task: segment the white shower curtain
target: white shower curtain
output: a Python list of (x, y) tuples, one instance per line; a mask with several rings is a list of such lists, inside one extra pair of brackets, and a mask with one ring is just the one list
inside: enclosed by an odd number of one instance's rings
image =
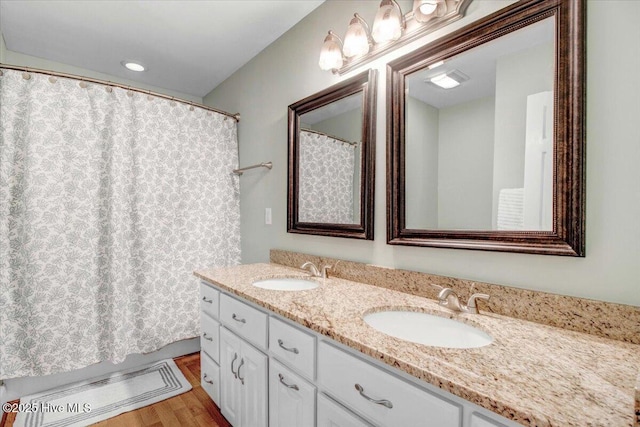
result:
[(191, 274), (194, 269), (209, 266), (225, 266), (239, 263), (240, 251), (238, 178), (231, 173), (238, 163), (236, 121), (221, 114), (132, 91), (79, 81), (5, 69), (0, 77), (0, 378), (50, 374), (78, 368), (106, 360), (121, 362), (128, 354), (152, 352), (166, 344), (199, 335), (198, 284)]
[(355, 166), (355, 149), (353, 145), (332, 137), (312, 131), (301, 130), (299, 144), (300, 149), (299, 156), (299, 222), (347, 224), (355, 223), (354, 216), (354, 197), (353, 193)]

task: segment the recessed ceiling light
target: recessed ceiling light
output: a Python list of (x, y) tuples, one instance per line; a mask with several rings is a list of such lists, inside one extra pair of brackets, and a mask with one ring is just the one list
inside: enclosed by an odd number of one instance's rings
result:
[(432, 77), (427, 78), (425, 81), (430, 83), (436, 85), (441, 88), (448, 89), (454, 88), (458, 86), (463, 82), (469, 79), (469, 77), (463, 73), (458, 70), (451, 70), (444, 73), (440, 73)]
[(460, 83), (454, 79), (450, 77), (445, 74), (440, 74), (440, 75), (433, 77), (430, 79), (431, 83), (432, 83), (443, 88), (448, 89), (453, 88), (459, 85)]
[(427, 68), (429, 69), (433, 69), (440, 66), (444, 64), (444, 61), (442, 60), (428, 66)]
[(122, 61), (121, 64), (126, 68), (132, 71), (139, 72), (145, 71), (145, 67), (142, 65), (138, 63), (129, 61)]

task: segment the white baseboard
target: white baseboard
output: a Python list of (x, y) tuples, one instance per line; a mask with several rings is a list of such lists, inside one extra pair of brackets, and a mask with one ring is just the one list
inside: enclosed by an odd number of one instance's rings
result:
[(124, 362), (117, 364), (109, 362), (103, 362), (77, 370), (45, 376), (4, 379), (4, 385), (0, 386), (0, 405), (24, 396), (41, 392), (52, 388), (88, 379), (106, 374), (139, 366), (168, 358), (172, 358), (200, 351), (200, 339), (198, 338), (184, 340), (170, 344), (153, 353), (145, 354), (134, 354), (127, 356)]

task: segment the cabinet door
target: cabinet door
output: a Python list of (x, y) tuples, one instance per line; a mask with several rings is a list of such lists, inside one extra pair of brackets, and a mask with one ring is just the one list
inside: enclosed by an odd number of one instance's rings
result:
[(371, 426), (349, 411), (322, 394), (318, 394), (317, 403), (318, 410), (317, 413), (317, 427), (368, 427)]
[(308, 383), (303, 379), (273, 359), (271, 359), (269, 369), (269, 423), (270, 427), (289, 427), (314, 426), (315, 408), (315, 396), (316, 392), (315, 387)]
[(236, 336), (224, 328), (220, 328), (220, 408), (223, 416), (234, 426), (239, 427), (241, 419), (241, 383), (237, 378), (237, 369), (241, 359), (240, 348), (240, 339)]
[(240, 362), (237, 366), (238, 381), (235, 382), (240, 385), (241, 400), (240, 417), (240, 423), (236, 424), (230, 421), (234, 426), (251, 427), (267, 427), (267, 356), (244, 341), (240, 340), (241, 344), (241, 355)]

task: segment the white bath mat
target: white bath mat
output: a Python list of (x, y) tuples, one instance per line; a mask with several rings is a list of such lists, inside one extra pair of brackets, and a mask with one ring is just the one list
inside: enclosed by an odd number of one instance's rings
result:
[(21, 407), (14, 424), (15, 427), (52, 427), (85, 426), (152, 404), (189, 391), (192, 387), (172, 359), (168, 359), (148, 365), (110, 374), (79, 383), (53, 389), (40, 393), (24, 397), (20, 401)]

